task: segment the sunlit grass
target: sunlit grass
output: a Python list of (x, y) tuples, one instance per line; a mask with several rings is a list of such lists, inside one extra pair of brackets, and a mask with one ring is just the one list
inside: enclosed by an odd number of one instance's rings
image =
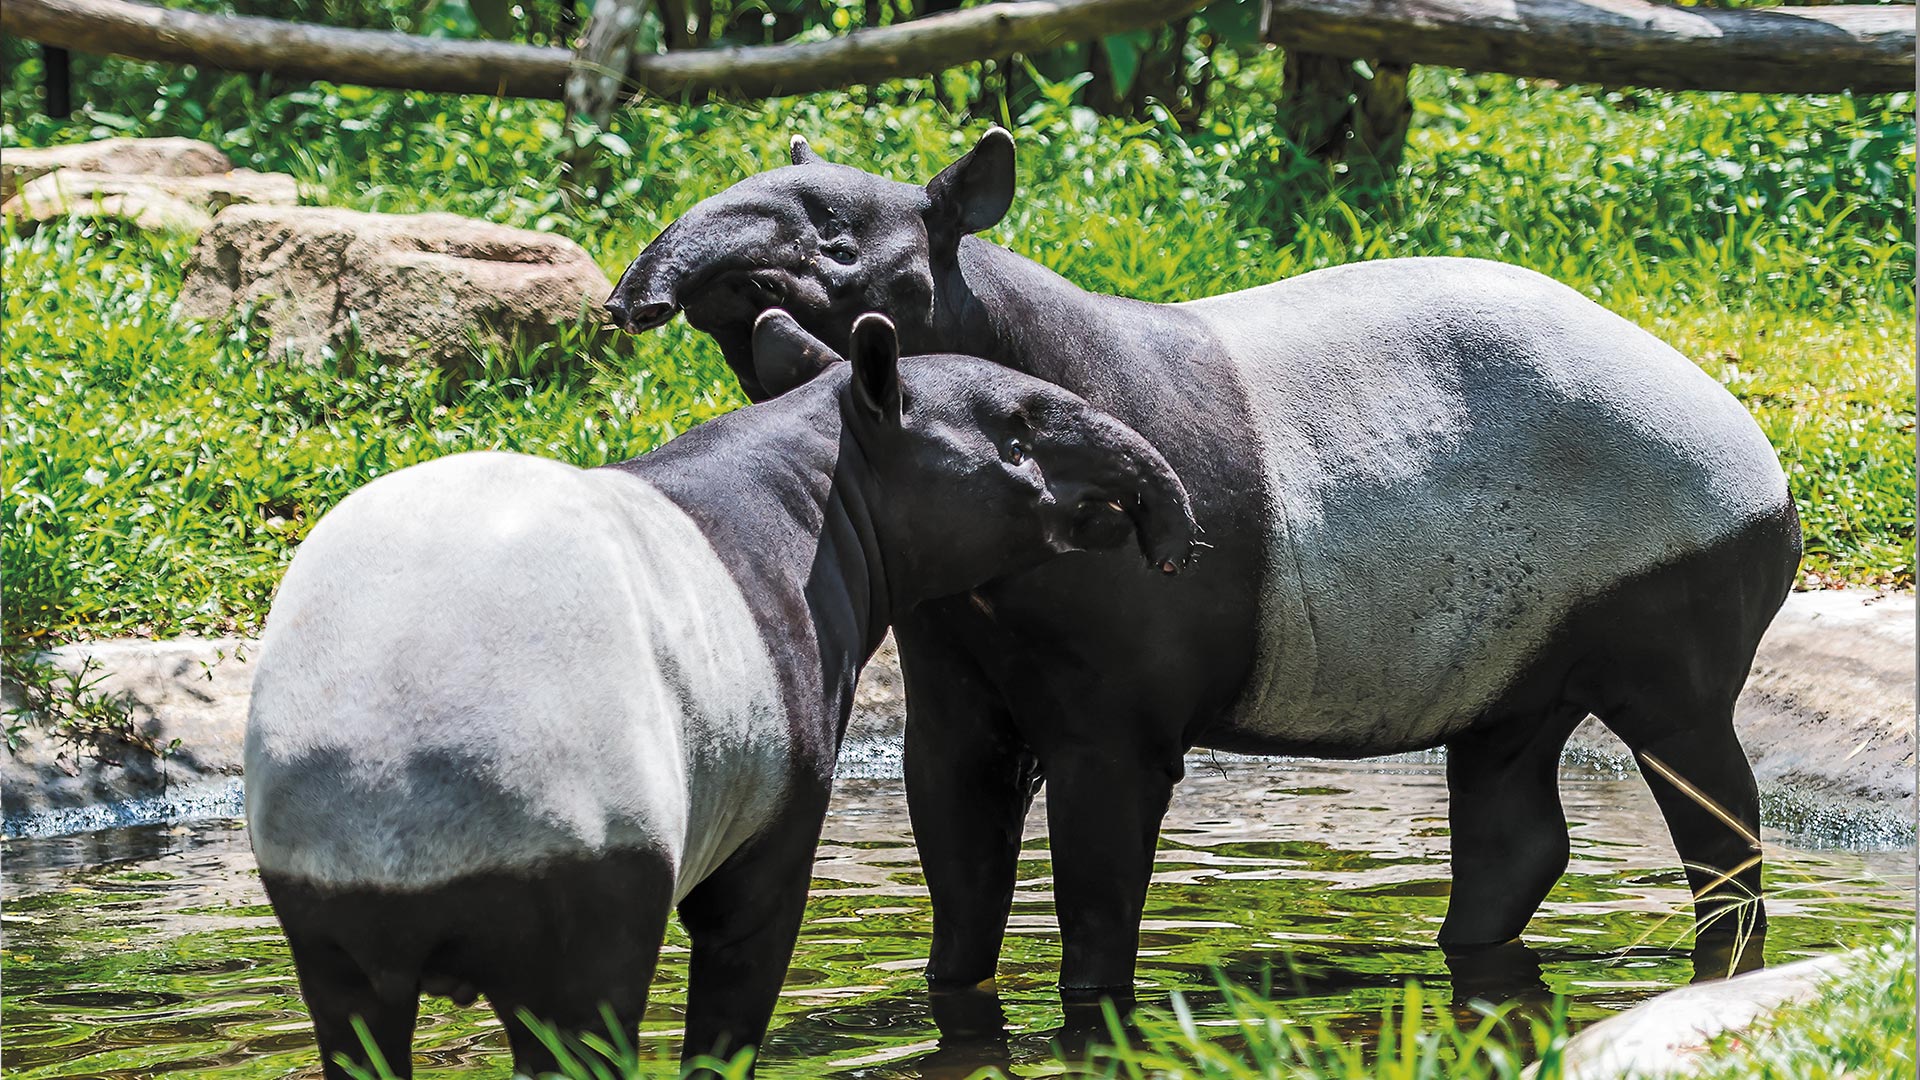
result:
[[(1669, 341), (1720, 379), (1753, 410), (1786, 464), (1807, 536), (1806, 582), (1911, 585), (1913, 562), (1913, 133), (1909, 94), (1880, 98), (1588, 93), (1422, 68), (1415, 91), (1421, 107), (1398, 190), (1384, 204), (1316, 180), (1272, 135), (1278, 60), (1269, 54), (1227, 71), (1214, 111), (1198, 129), (1098, 117), (1062, 98), (1017, 128), (1022, 197), (991, 235), (1090, 288), (1167, 301), (1238, 288), (1354, 260), (1434, 253), (1498, 258), (1548, 272)], [(5, 237), (4, 426), (6, 638), (257, 631), (273, 584), (305, 529), (345, 493), (374, 476), (438, 454), (483, 447), (521, 449), (586, 464), (627, 457), (740, 400), (711, 343), (683, 325), (614, 345), (482, 363), (470, 379), (351, 363), (313, 369), (271, 361), (248, 328), (186, 326), (170, 318), (188, 246), (95, 227), (67, 226)], [(442, 209), (573, 236), (613, 275), (664, 225), (718, 187), (783, 161), (788, 135), (803, 131), (827, 157), (906, 179), (924, 179), (971, 144), (981, 126), (951, 112), (922, 83), (904, 83), (859, 102), (843, 94), (693, 109), (657, 102), (623, 111), (605, 148), (603, 187), (571, 193), (555, 152), (561, 121), (556, 105), (315, 85), (270, 97), (254, 82), (115, 60), (89, 60), (82, 76), (90, 106), (65, 126), (32, 111), (38, 59), (12, 50), (4, 141), (37, 143), (124, 133), (204, 136), (250, 167), (291, 171), (340, 205), (390, 211)]]

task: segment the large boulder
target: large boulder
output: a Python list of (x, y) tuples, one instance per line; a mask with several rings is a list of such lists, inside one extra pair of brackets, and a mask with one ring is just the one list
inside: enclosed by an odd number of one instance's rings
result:
[[(1865, 949), (1809, 959), (1665, 992), (1623, 1013), (1589, 1026), (1570, 1039), (1561, 1052), (1561, 1080), (1676, 1080), (1699, 1075), (1715, 1061), (1709, 1052), (1723, 1035), (1762, 1037), (1780, 1009), (1813, 1001), (1867, 962), (1870, 954)], [(1537, 1062), (1523, 1075), (1534, 1080), (1541, 1071)]]
[(0, 212), (17, 224), (44, 222), (75, 214), (122, 219), (143, 230), (199, 233), (208, 228), (216, 212), (235, 204), (294, 205), (299, 201), (300, 189), (293, 177), (283, 174), (264, 174), (243, 169), (208, 175), (176, 176), (61, 169), (25, 182), (0, 208)]
[(0, 152), (0, 199), (12, 198), (18, 188), (36, 178), (62, 169), (106, 174), (175, 177), (215, 175), (231, 171), (233, 166), (226, 156), (209, 143), (186, 138), (121, 138), (44, 148), (7, 148)]
[(327, 208), (233, 206), (217, 215), (193, 254), (176, 310), (183, 318), (220, 318), (247, 304), (263, 320), (276, 350), (311, 361), (354, 342), (381, 361), (456, 364), (470, 357), (475, 343), (532, 343), (550, 338), (560, 326), (588, 320), (598, 325), (597, 313), (612, 285), (584, 250), (566, 238), (443, 214), (391, 215)]

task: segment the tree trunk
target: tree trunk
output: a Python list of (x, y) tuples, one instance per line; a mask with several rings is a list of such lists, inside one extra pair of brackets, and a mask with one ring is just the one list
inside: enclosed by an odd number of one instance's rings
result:
[(1285, 58), (1280, 120), (1284, 134), (1305, 153), (1345, 174), (1339, 178), (1364, 193), (1388, 188), (1400, 163), (1413, 108), (1407, 86), (1411, 65), (1376, 62), (1365, 63), (1321, 53), (1289, 50)]
[[(589, 18), (566, 79), (564, 97), (569, 122), (586, 121), (599, 130), (608, 127), (614, 109), (625, 94), (626, 75), (632, 66), (634, 49), (648, 0), (598, 0)], [(577, 189), (597, 185), (602, 173), (594, 164), (597, 154), (597, 144), (570, 142), (562, 156), (572, 183)]]

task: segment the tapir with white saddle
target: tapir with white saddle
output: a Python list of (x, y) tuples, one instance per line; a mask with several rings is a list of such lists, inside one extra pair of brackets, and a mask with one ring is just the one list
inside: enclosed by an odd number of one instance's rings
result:
[(329, 1078), (347, 1075), (335, 1056), (364, 1061), (355, 1017), (388, 1063), (405, 1076), (420, 993), (488, 999), (505, 1026), (518, 1074), (539, 1075), (556, 1061), (521, 1013), (574, 1036), (597, 1031), (635, 1037), (667, 920), (676, 907), (692, 941), (684, 1053), (731, 1052), (763, 1038), (794, 945), (856, 675), (896, 617), (926, 598), (962, 593), (1067, 551), (1135, 547), (1154, 576), (1173, 575), (1190, 556), (1194, 527), (1182, 483), (1143, 437), (1064, 389), (978, 360), (951, 356), (898, 359), (893, 327), (876, 315), (851, 327), (847, 364), (780, 313), (763, 314), (751, 337), (762, 370), (793, 393), (713, 420), (634, 460), (595, 470), (501, 452), (453, 455), (376, 480), (342, 501), (302, 543), (271, 609), (254, 689), (245, 758), (249, 829), (263, 880), (290, 944)]
[(1188, 748), (1353, 758), (1447, 746), (1453, 888), (1439, 943), (1457, 951), (1493, 946), (1517, 936), (1567, 865), (1570, 842), (1555, 783), (1562, 745), (1583, 716), (1596, 713), (1638, 756), (1688, 871), (1705, 937), (1740, 938), (1763, 926), (1757, 791), (1731, 719), (1759, 640), (1791, 587), (1802, 546), (1796, 510), (1773, 447), (1740, 402), (1684, 356), (1576, 291), (1526, 269), (1473, 259), (1403, 258), (1348, 265), (1185, 304), (1153, 304), (1087, 292), (1031, 260), (970, 235), (997, 224), (1014, 200), (1014, 144), (998, 128), (924, 187), (829, 163), (796, 138), (791, 165), (753, 176), (699, 203), (652, 241), (626, 271), (606, 307), (627, 330), (646, 330), (680, 313), (715, 338), (752, 399), (781, 393), (752, 366), (746, 335), (760, 311), (779, 305), (830, 346), (844, 342), (856, 312), (887, 310), (909, 350), (974, 354), (1065, 387), (1140, 430), (1182, 475), (1210, 552), (1197, 572), (1167, 581), (1111, 554), (1057, 561), (906, 613), (895, 626), (907, 685), (906, 776), (911, 817), (936, 917), (928, 974), (937, 983), (968, 984), (992, 977), (1010, 905), (1026, 808), (1044, 779), (1066, 991), (1119, 992), (1129, 988), (1158, 829)]

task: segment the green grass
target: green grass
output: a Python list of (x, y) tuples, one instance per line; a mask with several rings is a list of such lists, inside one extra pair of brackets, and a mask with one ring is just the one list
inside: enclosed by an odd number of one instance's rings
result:
[[(1199, 129), (1099, 118), (1061, 95), (1016, 120), (1023, 197), (992, 235), (1090, 288), (1158, 299), (1191, 298), (1358, 259), (1418, 254), (1480, 255), (1528, 265), (1563, 280), (1677, 345), (1748, 403), (1782, 454), (1808, 531), (1807, 582), (1911, 586), (1913, 561), (1913, 132), (1910, 95), (1770, 99), (1753, 95), (1590, 94), (1423, 68), (1415, 86), (1420, 107), (1400, 187), (1385, 205), (1329, 184), (1273, 136), (1277, 56), (1234, 66)], [(632, 455), (740, 400), (711, 343), (683, 326), (608, 346), (485, 359), (463, 377), (354, 363), (314, 369), (271, 362), (247, 325), (194, 327), (170, 317), (189, 246), (98, 225), (68, 224), (25, 236), (5, 232), (3, 521), (7, 641), (258, 631), (273, 585), (304, 531), (343, 495), (372, 477), (439, 454), (484, 447), (518, 449), (588, 464)], [(90, 108), (63, 125), (37, 112), (38, 59), (11, 39), (0, 143), (37, 144), (123, 133), (203, 136), (249, 167), (290, 171), (342, 206), (393, 211), (443, 209), (573, 236), (613, 275), (666, 223), (718, 187), (780, 162), (789, 133), (804, 132), (831, 158), (899, 177), (926, 178), (978, 135), (924, 83), (755, 105), (647, 105), (624, 111), (599, 147), (606, 183), (570, 191), (555, 152), (564, 131), (557, 105), (314, 86), (271, 96), (254, 80), (82, 57), (78, 79)]]

